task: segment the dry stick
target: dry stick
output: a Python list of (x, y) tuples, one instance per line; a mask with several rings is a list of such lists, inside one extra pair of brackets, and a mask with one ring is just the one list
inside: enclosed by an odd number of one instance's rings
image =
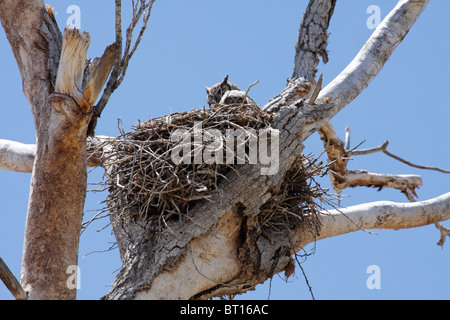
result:
[(0, 257), (0, 278), (12, 294), (16, 300), (26, 300), (27, 298), (27, 294), (22, 287), (16, 278), (7, 266), (4, 261)]
[(367, 149), (357, 150), (351, 150), (347, 153), (350, 155), (365, 155), (373, 153), (382, 152), (384, 152), (385, 151), (387, 146), (389, 143), (390, 142), (386, 141), (380, 146), (376, 147)]
[(386, 141), (381, 146), (373, 148), (367, 149), (350, 151), (348, 155), (365, 155), (378, 152), (382, 152), (391, 157), (410, 166), (421, 169), (438, 171), (439, 172), (443, 173), (450, 174), (450, 170), (445, 170), (437, 167), (433, 167), (414, 164), (409, 161), (402, 158), (393, 154), (386, 150), (387, 147), (389, 143), (390, 142)]
[(384, 153), (389, 156), (410, 166), (421, 169), (438, 171), (439, 172), (443, 173), (450, 174), (450, 170), (445, 170), (440, 168), (418, 165), (412, 163), (395, 155), (391, 153), (386, 150), (383, 150), (383, 154)]
[[(249, 99), (248, 94), (249, 90), (254, 86), (260, 82), (258, 80), (256, 81), (250, 85), (246, 91), (245, 96), (245, 101), (248, 97)], [(254, 102), (251, 98), (250, 99)]]
[(313, 105), (315, 102), (322, 88), (323, 77), (323, 73), (322, 72), (314, 88), (311, 96), (307, 103), (310, 105)]

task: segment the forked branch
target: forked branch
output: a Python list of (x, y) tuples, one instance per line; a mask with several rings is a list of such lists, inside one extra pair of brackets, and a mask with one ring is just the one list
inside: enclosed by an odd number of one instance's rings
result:
[[(122, 25), (122, 0), (115, 0), (115, 21), (116, 45), (121, 55), (116, 58), (110, 77), (99, 101), (93, 109), (94, 112), (88, 132), (88, 135), (93, 136), (96, 124), (112, 94), (121, 84), (125, 76), (128, 66), (130, 60), (134, 54), (142, 39), (144, 33), (147, 27), (147, 24), (150, 17), (151, 10), (155, 0), (132, 0), (132, 16), (131, 21), (126, 31), (125, 40), (125, 44), (123, 44)], [(133, 34), (137, 26), (142, 19), (141, 28), (133, 44)]]

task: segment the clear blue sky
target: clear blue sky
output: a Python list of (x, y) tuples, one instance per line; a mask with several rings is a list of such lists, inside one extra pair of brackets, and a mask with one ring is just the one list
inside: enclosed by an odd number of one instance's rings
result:
[[(292, 72), (295, 44), (301, 17), (308, 1), (267, 1), (156, 0), (145, 37), (131, 62), (124, 82), (113, 95), (99, 122), (96, 134), (114, 136), (118, 134), (117, 119), (121, 119), (123, 128), (128, 131), (138, 120), (201, 107), (206, 104), (204, 86), (214, 84), (229, 74), (230, 80), (245, 88), (258, 79), (260, 83), (251, 89), (251, 98), (262, 105), (282, 90)], [(388, 139), (390, 151), (416, 163), (450, 169), (450, 103), (447, 97), (450, 67), (446, 54), (450, 51), (450, 24), (446, 15), (450, 10), (450, 1), (438, 0), (431, 2), (416, 24), (372, 84), (353, 102), (331, 121), (342, 138), (346, 125), (351, 126), (353, 147), (365, 139), (364, 148), (378, 146)], [(409, 230), (387, 231), (375, 230), (375, 234), (358, 232), (316, 242), (314, 253), (302, 264), (316, 299), (450, 299), (450, 278), (448, 274), (450, 239), (443, 250), (435, 244), (440, 235), (433, 225)], [(329, 31), (329, 64), (319, 64), (319, 72), (323, 72), (325, 85), (332, 80), (351, 60), (371, 34), (366, 25), (368, 5), (379, 5), (383, 18), (398, 1), (364, 0), (340, 0), (337, 5)], [(24, 227), (31, 174), (0, 171), (0, 254), (18, 278), (20, 271)], [(19, 72), (5, 35), (0, 31), (0, 95), (2, 99), (2, 115), (0, 119), (0, 138), (33, 144), (35, 140), (31, 111), (23, 94)], [(120, 266), (118, 251), (87, 254), (108, 249), (114, 240), (109, 227), (99, 231), (109, 222), (105, 219), (93, 224), (82, 234), (80, 249), (81, 289), (78, 293), (78, 299), (96, 299), (105, 294)], [(62, 29), (70, 15), (65, 10), (73, 3), (81, 8), (81, 29), (91, 34), (91, 45), (88, 53), (90, 57), (100, 56), (106, 46), (114, 41), (114, 1), (63, 1), (50, 1), (56, 10), (59, 25)], [(425, 200), (450, 191), (450, 175), (411, 168), (381, 154), (355, 158), (349, 164), (349, 169), (364, 169), (381, 173), (418, 174), (422, 176), (424, 184), (418, 192), (419, 200)], [(239, 298), (258, 299), (271, 299), (311, 299), (301, 271), (297, 269), (296, 273), (287, 283), (277, 275), (269, 287), (269, 281)], [(408, 202), (398, 190), (344, 189), (344, 206), (380, 200)], [(105, 194), (87, 193), (85, 220), (89, 220), (102, 205)], [(366, 285), (369, 265), (378, 265), (381, 271), (381, 289), (369, 290)], [(322, 153), (322, 143), (316, 133), (307, 141), (305, 153)], [(89, 182), (95, 183), (101, 179), (102, 169), (96, 169), (89, 173)], [(12, 299), (10, 294), (0, 283), (0, 299)], [(328, 177), (321, 180), (324, 186), (329, 186)], [(307, 246), (307, 252), (312, 252), (314, 246)], [(124, 9), (130, 6), (124, 1)]]

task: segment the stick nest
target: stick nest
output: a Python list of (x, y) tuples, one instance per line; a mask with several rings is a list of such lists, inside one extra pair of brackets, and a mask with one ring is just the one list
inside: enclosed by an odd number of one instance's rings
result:
[[(223, 105), (212, 108), (176, 113), (142, 122), (130, 132), (124, 132), (118, 137), (109, 141), (101, 147), (108, 150), (108, 168), (103, 179), (110, 193), (107, 199), (108, 210), (118, 218), (133, 216), (144, 218), (158, 219), (160, 228), (166, 227), (168, 222), (182, 222), (189, 217), (189, 211), (197, 201), (208, 201), (220, 195), (220, 184), (229, 171), (246, 164), (237, 164), (237, 157), (232, 164), (216, 163), (207, 164), (203, 161), (197, 164), (193, 161), (196, 148), (192, 148), (192, 160), (190, 164), (184, 163), (175, 164), (171, 157), (173, 148), (178, 144), (170, 139), (177, 128), (192, 133), (196, 130), (194, 123), (201, 121), (202, 133), (209, 129), (218, 129), (224, 136), (227, 129), (239, 129), (243, 130), (269, 128), (274, 114), (265, 112), (255, 105)], [(276, 190), (272, 190), (273, 197), (262, 206), (258, 221), (263, 229), (276, 231), (285, 226), (300, 223), (309, 223), (312, 230), (318, 231), (319, 226), (315, 201), (325, 193), (315, 182), (312, 177), (321, 171), (321, 167), (308, 157), (300, 156), (292, 168), (288, 171), (282, 184)], [(208, 146), (208, 141), (203, 138), (201, 150)], [(246, 140), (246, 151), (248, 151), (248, 140)]]

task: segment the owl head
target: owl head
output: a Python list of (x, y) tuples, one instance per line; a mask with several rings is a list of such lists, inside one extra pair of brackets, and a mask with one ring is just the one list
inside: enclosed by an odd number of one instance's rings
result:
[(228, 75), (227, 75), (222, 82), (214, 85), (209, 88), (205, 85), (206, 91), (206, 95), (207, 101), (210, 106), (214, 104), (220, 103), (221, 100), (223, 96), (227, 91), (234, 90), (240, 90), (238, 86), (228, 80)]
[(220, 101), (220, 104), (247, 104), (248, 102), (246, 94), (246, 92), (238, 90), (231, 90), (226, 92), (225, 92)]

